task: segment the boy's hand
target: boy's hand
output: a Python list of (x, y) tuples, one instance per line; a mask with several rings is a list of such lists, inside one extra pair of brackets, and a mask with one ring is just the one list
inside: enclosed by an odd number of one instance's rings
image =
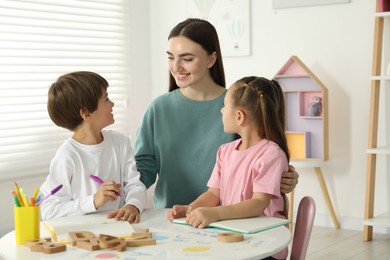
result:
[(186, 205), (174, 205), (172, 209), (168, 211), (168, 220), (172, 221), (173, 219), (185, 217), (188, 212), (190, 209), (190, 207)]
[(120, 194), (120, 191), (121, 185), (116, 183), (113, 181), (108, 181), (100, 185), (98, 190), (94, 195), (94, 204), (96, 209), (98, 209), (103, 206), (106, 202), (110, 201), (114, 202), (113, 201), (117, 200), (117, 193)]
[(137, 207), (129, 204), (107, 215), (107, 218), (115, 218), (118, 222), (119, 220), (123, 221), (127, 221), (130, 223), (139, 223), (140, 221), (140, 213)]

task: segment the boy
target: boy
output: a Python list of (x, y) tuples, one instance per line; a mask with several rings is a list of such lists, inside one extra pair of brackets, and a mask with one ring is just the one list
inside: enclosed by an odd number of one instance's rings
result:
[[(146, 204), (146, 189), (143, 183), (139, 180), (140, 175), (136, 168), (134, 156), (129, 139), (120, 133), (102, 129), (114, 123), (112, 111), (114, 104), (108, 97), (107, 91), (108, 83), (104, 78), (94, 72), (80, 71), (62, 75), (50, 88), (48, 94), (48, 108), (49, 116), (55, 124), (73, 132), (72, 137), (68, 139), (60, 146), (50, 164), (50, 172), (40, 189), (43, 194), (47, 194), (58, 185), (63, 184), (62, 189), (41, 203), (41, 215), (43, 220), (72, 215), (81, 215), (98, 211), (114, 211), (106, 216), (110, 218), (138, 223), (140, 219), (140, 214)], [(96, 182), (96, 177), (90, 177), (95, 175), (103, 181), (102, 185)]]

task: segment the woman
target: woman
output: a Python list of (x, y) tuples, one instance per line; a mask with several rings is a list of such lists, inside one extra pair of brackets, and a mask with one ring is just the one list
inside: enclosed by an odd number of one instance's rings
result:
[[(168, 65), (170, 73), (169, 92), (160, 96), (153, 100), (146, 111), (137, 135), (134, 148), (137, 168), (141, 175), (141, 180), (148, 188), (157, 181), (154, 196), (154, 206), (160, 208), (171, 207), (176, 204), (189, 204), (208, 189), (206, 185), (215, 163), (215, 157), (219, 146), (237, 139), (237, 135), (224, 132), (220, 111), (223, 106), (224, 98), (226, 94), (225, 79), (220, 46), (217, 33), (213, 25), (204, 20), (191, 18), (180, 23), (172, 29), (168, 38)], [(289, 172), (284, 173), (281, 185), (281, 191), (285, 193), (293, 190), (299, 177), (292, 166)]]

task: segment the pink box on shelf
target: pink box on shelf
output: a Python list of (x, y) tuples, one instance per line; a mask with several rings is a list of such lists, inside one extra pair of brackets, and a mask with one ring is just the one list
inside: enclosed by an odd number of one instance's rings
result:
[(390, 0), (378, 0), (378, 12), (386, 12), (390, 11)]

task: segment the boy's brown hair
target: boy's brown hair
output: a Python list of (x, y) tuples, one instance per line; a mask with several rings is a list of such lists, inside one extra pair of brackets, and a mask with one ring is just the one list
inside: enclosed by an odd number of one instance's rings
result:
[(87, 71), (77, 71), (60, 76), (51, 86), (48, 92), (48, 100), (47, 107), (50, 118), (55, 124), (68, 130), (73, 131), (84, 121), (80, 114), (81, 110), (84, 110), (91, 113), (97, 110), (98, 102), (103, 95), (103, 91), (107, 89), (108, 83), (103, 77), (96, 73)]

